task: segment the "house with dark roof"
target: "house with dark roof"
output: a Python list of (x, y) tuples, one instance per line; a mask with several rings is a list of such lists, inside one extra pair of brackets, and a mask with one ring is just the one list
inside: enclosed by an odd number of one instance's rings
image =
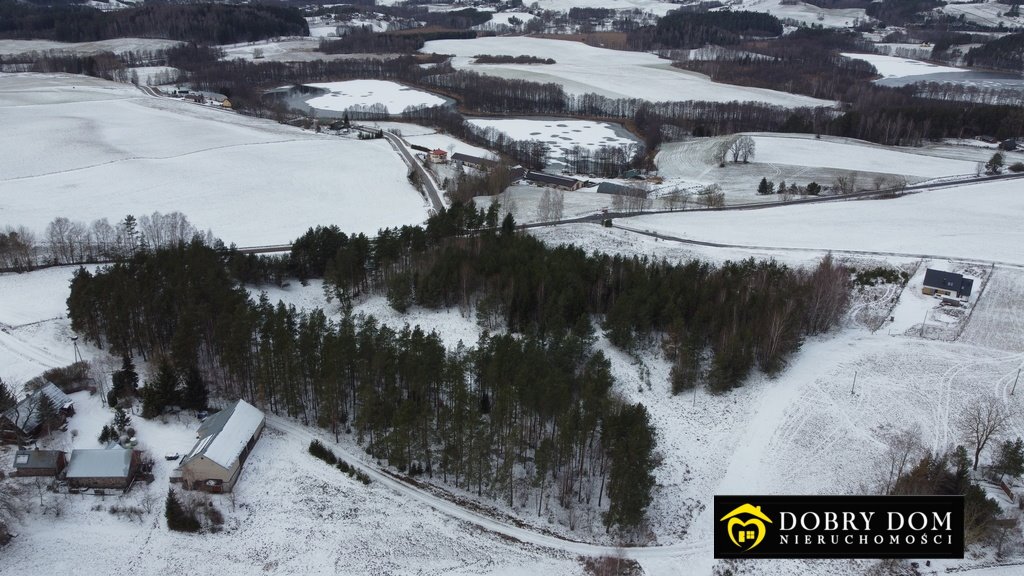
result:
[(234, 405), (208, 417), (198, 429), (196, 444), (183, 458), (171, 476), (172, 482), (179, 482), (186, 488), (218, 493), (231, 491), (239, 478), (243, 464), (254, 447), (265, 426), (265, 416), (261, 411), (242, 400), (238, 400)]
[(24, 477), (47, 476), (58, 476), (64, 469), (66, 465), (66, 455), (63, 451), (49, 450), (18, 450), (15, 455), (14, 464), (15, 476)]
[(973, 286), (973, 280), (956, 273), (932, 269), (927, 269), (923, 283), (922, 293), (926, 295), (931, 295), (954, 296), (958, 298), (968, 298), (971, 294)]
[(526, 172), (525, 179), (531, 183), (543, 186), (550, 186), (567, 190), (576, 190), (584, 186), (584, 182), (574, 178), (535, 171), (531, 171)]
[(478, 169), (488, 169), (494, 167), (499, 163), (495, 160), (473, 156), (461, 153), (454, 153), (451, 157), (452, 162), (458, 162), (464, 165), (469, 165)]
[[(52, 383), (48, 382), (43, 386), (28, 395), (16, 405), (0, 414), (0, 440), (7, 443), (14, 443), (23, 442), (38, 436), (42, 432), (48, 432), (63, 425), (67, 418), (74, 414), (74, 402), (62, 391)], [(42, 398), (48, 399), (52, 412), (47, 415), (46, 408), (41, 406)]]
[(72, 452), (65, 474), (65, 478), (70, 488), (77, 489), (115, 489), (126, 490), (134, 480), (140, 466), (141, 458), (136, 450), (116, 447), (107, 449), (77, 449)]

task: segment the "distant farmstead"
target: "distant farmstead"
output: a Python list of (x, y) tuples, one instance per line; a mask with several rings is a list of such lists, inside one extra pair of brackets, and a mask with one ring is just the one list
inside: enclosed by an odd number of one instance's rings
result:
[(74, 450), (68, 463), (65, 478), (70, 488), (81, 489), (115, 489), (126, 490), (132, 483), (139, 469), (141, 459), (139, 453), (133, 449), (112, 448), (108, 449), (82, 449)]
[(244, 401), (239, 400), (234, 405), (207, 418), (200, 427), (197, 433), (198, 440), (172, 475), (172, 481), (181, 483), (186, 488), (218, 493), (232, 491), (245, 461), (255, 445), (265, 426), (265, 417), (262, 412)]
[(446, 163), (448, 154), (445, 150), (435, 149), (429, 152), (429, 158), (432, 163)]
[(923, 283), (922, 293), (926, 295), (932, 295), (953, 296), (959, 298), (968, 298), (971, 294), (973, 286), (973, 280), (956, 273), (949, 272), (931, 269), (927, 269)]

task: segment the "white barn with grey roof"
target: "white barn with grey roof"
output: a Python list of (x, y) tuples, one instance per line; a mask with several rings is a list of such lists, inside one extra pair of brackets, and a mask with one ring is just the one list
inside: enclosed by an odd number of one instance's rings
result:
[(172, 480), (180, 482), (187, 488), (216, 492), (230, 492), (237, 481), (245, 461), (265, 427), (265, 416), (261, 411), (240, 399), (228, 408), (210, 416), (200, 427), (197, 433), (198, 440), (194, 446), (184, 457), (172, 476)]

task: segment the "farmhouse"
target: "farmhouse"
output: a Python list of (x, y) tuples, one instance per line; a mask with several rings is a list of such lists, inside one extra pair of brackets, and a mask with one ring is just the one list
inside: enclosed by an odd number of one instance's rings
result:
[[(74, 414), (74, 403), (64, 392), (48, 381), (44, 386), (29, 395), (16, 405), (0, 415), (0, 440), (6, 443), (23, 442), (39, 435), (44, 429), (48, 431), (63, 425), (67, 418)], [(42, 398), (49, 400), (49, 408), (42, 404)]]
[(66, 455), (63, 451), (47, 450), (18, 450), (15, 455), (14, 466), (16, 476), (23, 477), (46, 476), (58, 476), (64, 469), (66, 465)]
[(544, 186), (550, 186), (567, 190), (577, 190), (583, 186), (584, 182), (573, 178), (535, 171), (530, 170), (526, 174), (525, 179), (532, 183)]
[(109, 449), (82, 449), (74, 450), (68, 463), (65, 477), (70, 488), (118, 489), (125, 490), (130, 486), (135, 477), (140, 465), (140, 454), (133, 449), (111, 448)]
[(198, 441), (171, 476), (172, 481), (181, 483), (187, 488), (219, 493), (231, 491), (241, 472), (241, 468), (265, 427), (265, 417), (262, 412), (244, 401), (239, 400), (234, 405), (207, 418), (197, 432)]
[(943, 271), (931, 269), (927, 269), (923, 283), (922, 293), (926, 295), (933, 295), (938, 294), (944, 296), (954, 296), (960, 298), (966, 298), (970, 296), (973, 288), (973, 280), (966, 278), (959, 274)]
[(485, 158), (473, 156), (461, 153), (454, 153), (451, 158), (453, 162), (458, 162), (464, 165), (469, 165), (480, 170), (492, 168), (497, 165), (497, 161)]
[(447, 151), (439, 149), (435, 149), (429, 152), (429, 158), (430, 162), (435, 163), (447, 163)]

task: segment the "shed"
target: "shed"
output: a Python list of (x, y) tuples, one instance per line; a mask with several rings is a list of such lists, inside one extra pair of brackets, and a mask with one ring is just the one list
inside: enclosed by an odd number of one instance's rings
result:
[(140, 464), (140, 457), (138, 452), (132, 449), (113, 448), (109, 449), (79, 449), (72, 452), (65, 476), (69, 486), (75, 488), (127, 489), (134, 479)]
[[(74, 414), (74, 401), (51, 382), (47, 382), (44, 386), (28, 395), (15, 406), (0, 414), (0, 439), (6, 442), (22, 442), (29, 438), (35, 437), (47, 426), (51, 429), (63, 425), (67, 418)], [(42, 397), (47, 397), (55, 412), (48, 422), (44, 422), (40, 404)]]
[(454, 153), (450, 159), (454, 162), (459, 162), (463, 164), (467, 164), (479, 169), (488, 169), (495, 166), (499, 163), (495, 160), (459, 153)]
[(568, 190), (577, 190), (583, 186), (584, 182), (573, 178), (536, 171), (527, 171), (525, 179), (535, 184), (551, 186)]
[(611, 182), (601, 182), (598, 186), (596, 192), (601, 194), (605, 194), (634, 197), (646, 197), (647, 193), (643, 189), (631, 186), (626, 186)]
[(208, 417), (198, 429), (196, 444), (182, 460), (172, 477), (183, 484), (186, 488), (206, 490), (212, 492), (230, 492), (237, 481), (243, 465), (265, 427), (265, 416), (261, 411), (241, 399), (230, 407)]
[(47, 450), (18, 450), (15, 455), (14, 466), (16, 476), (23, 477), (46, 476), (58, 476), (64, 469), (66, 465), (66, 455), (63, 451)]
[(927, 269), (923, 283), (922, 293), (926, 295), (931, 295), (954, 296), (960, 298), (967, 298), (971, 295), (973, 286), (973, 280), (956, 273), (932, 269)]

